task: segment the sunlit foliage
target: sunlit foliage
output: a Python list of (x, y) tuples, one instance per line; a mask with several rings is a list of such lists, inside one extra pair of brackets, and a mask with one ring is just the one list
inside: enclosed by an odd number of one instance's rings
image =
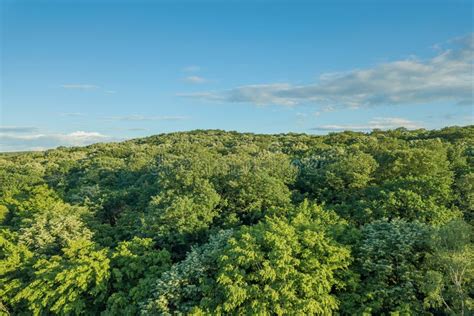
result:
[(318, 136), (299, 134), (262, 135), (212, 130), (165, 134), (123, 142), (29, 153), (0, 154), (0, 314), (23, 315), (173, 315), (177, 314), (214, 315), (332, 315), (469, 315), (474, 307), (474, 255), (472, 230), (474, 205), (474, 126), (465, 126), (432, 131), (400, 129), (367, 133), (347, 132)]

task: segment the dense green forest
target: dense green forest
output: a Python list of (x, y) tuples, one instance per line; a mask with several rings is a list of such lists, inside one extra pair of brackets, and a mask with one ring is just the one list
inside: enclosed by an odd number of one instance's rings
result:
[(185, 314), (202, 315), (469, 315), (474, 307), (474, 249), (473, 245), (474, 173), (474, 125), (429, 131), (400, 129), (365, 133), (347, 132), (318, 136), (302, 134), (259, 135), (211, 130), (165, 134), (122, 142), (0, 156), (0, 313), (8, 315), (181, 315)]

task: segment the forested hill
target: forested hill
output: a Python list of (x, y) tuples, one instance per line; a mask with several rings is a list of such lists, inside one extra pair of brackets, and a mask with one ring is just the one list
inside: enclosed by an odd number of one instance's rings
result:
[(364, 133), (346, 132), (320, 136), (300, 134), (260, 135), (218, 131), (200, 131), (166, 134), (123, 142), (0, 156), (0, 313), (15, 315), (139, 315), (193, 314), (198, 315), (329, 315), (339, 313), (343, 315), (468, 315), (474, 306), (474, 249), (472, 241), (474, 198), (474, 125), (430, 131), (402, 129)]

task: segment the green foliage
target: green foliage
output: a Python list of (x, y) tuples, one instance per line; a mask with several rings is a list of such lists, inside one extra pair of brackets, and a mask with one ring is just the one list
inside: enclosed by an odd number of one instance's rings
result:
[(191, 313), (198, 306), (205, 296), (208, 289), (215, 284), (215, 276), (217, 272), (217, 265), (218, 257), (228, 240), (232, 234), (232, 230), (225, 230), (211, 236), (209, 242), (199, 247), (193, 248), (187, 255), (185, 259), (174, 265), (158, 279), (149, 299), (142, 305), (142, 313), (146, 315), (150, 315), (161, 314), (159, 315), (184, 314)]
[(431, 280), (429, 291), (430, 295), (425, 299), (425, 303), (429, 306), (440, 307), (445, 307), (450, 314), (465, 315), (474, 309), (474, 257), (473, 232), (472, 227), (463, 221), (457, 220), (449, 223), (438, 229), (433, 239), (433, 247), (435, 251), (430, 257), (430, 266), (433, 270), (428, 272), (427, 279)]
[(38, 214), (49, 211), (53, 212), (60, 212), (65, 207), (64, 203), (53, 190), (45, 185), (38, 185), (38, 186), (26, 188), (19, 192), (8, 192), (2, 198), (2, 203), (9, 211), (9, 219), (7, 220), (7, 224), (16, 228), (29, 225), (29, 224), (36, 214)]
[(392, 313), (420, 314), (423, 309), (422, 302), (418, 299), (422, 294), (422, 285), (425, 269), (425, 257), (431, 252), (429, 228), (420, 223), (395, 220), (391, 222), (383, 221), (376, 221), (363, 227), (361, 231), (361, 239), (354, 252), (355, 261), (353, 269), (360, 274), (360, 282), (356, 291), (345, 298), (346, 302), (345, 311), (350, 314), (371, 313), (378, 315), (388, 315)]
[(472, 223), (474, 220), (474, 172), (470, 172), (463, 175), (458, 178), (455, 184), (455, 188), (457, 192), (458, 196), (457, 198), (457, 202), (459, 206), (464, 213), (464, 216), (466, 220)]
[(378, 165), (371, 155), (355, 149), (346, 150), (337, 148), (324, 152), (318, 155), (314, 155), (301, 160), (300, 186), (305, 190), (309, 190), (318, 200), (326, 202), (335, 202), (347, 199), (350, 195), (357, 194), (359, 190), (365, 188), (373, 178), (373, 174)]
[(4, 310), (6, 313), (9, 310), (16, 313), (20, 311), (25, 307), (15, 303), (14, 298), (24, 285), (29, 275), (33, 257), (33, 254), (25, 246), (18, 243), (18, 238), (17, 234), (3, 228), (0, 232), (0, 311)]
[(153, 289), (157, 279), (161, 276), (161, 274), (169, 269), (171, 265), (170, 255), (166, 250), (158, 251), (153, 248), (153, 243), (151, 239), (134, 237), (131, 241), (121, 242), (117, 247), (111, 257), (111, 277), (110, 284), (112, 293), (107, 300), (107, 308), (105, 312), (106, 315), (136, 315), (138, 312), (138, 304), (147, 298)]
[(194, 181), (195, 188), (190, 192), (182, 193), (172, 190), (165, 190), (159, 195), (152, 198), (146, 217), (146, 230), (151, 235), (155, 234), (160, 238), (166, 241), (166, 243), (181, 244), (191, 241), (195, 241), (200, 234), (209, 227), (213, 220), (218, 214), (217, 206), (220, 200), (219, 196), (214, 190), (209, 182), (205, 180)]
[(297, 170), (291, 164), (287, 156), (278, 153), (260, 152), (252, 152), (256, 149), (242, 148), (238, 148), (241, 150), (246, 150), (251, 152), (234, 154), (227, 156), (224, 162), (228, 170), (219, 181), (218, 188), (224, 201), (225, 217), (223, 219), (226, 224), (234, 225), (238, 223), (249, 224), (254, 223), (268, 214), (277, 213), (282, 210), (287, 209), (291, 204), (291, 193), (287, 185), (294, 182)]
[(21, 234), (19, 239), (21, 243), (26, 245), (36, 253), (49, 254), (51, 255), (57, 253), (63, 248), (67, 247), (73, 240), (81, 239), (90, 240), (93, 234), (78, 217), (81, 211), (73, 207), (69, 207), (64, 210), (69, 212), (64, 212), (58, 213), (48, 212), (35, 215), (32, 220), (30, 226), (25, 227), (20, 230)]
[(331, 294), (332, 289), (344, 286), (336, 276), (337, 271), (346, 268), (350, 261), (350, 250), (332, 240), (327, 231), (331, 231), (332, 225), (341, 223), (332, 223), (320, 208), (313, 206), (308, 210), (303, 206), (303, 210), (291, 219), (276, 217), (269, 218), (252, 227), (242, 227), (235, 237), (231, 238), (220, 256), (218, 263), (219, 268), (216, 278), (216, 285), (206, 299), (201, 301), (205, 313), (210, 310), (217, 313), (258, 314), (266, 315), (275, 314), (329, 314), (338, 309), (338, 302), (335, 296)]
[(468, 315), (473, 308), (473, 252), (472, 231), (474, 203), (474, 125), (432, 131), (399, 129), (387, 131), (333, 133), (326, 136), (298, 134), (261, 135), (213, 130), (165, 134), (123, 142), (9, 155), (0, 154), (0, 314), (24, 315), (79, 314), (89, 315), (186, 314), (269, 314), (422, 315)]
[(157, 282), (154, 297), (145, 305), (145, 312), (151, 314), (195, 313), (214, 314), (244, 313), (271, 314), (292, 314), (296, 313), (327, 314), (337, 309), (338, 303), (336, 297), (331, 293), (333, 289), (344, 286), (337, 275), (338, 271), (347, 267), (350, 261), (350, 250), (331, 239), (332, 229), (339, 231), (345, 224), (335, 214), (329, 213), (316, 206), (310, 206), (306, 202), (288, 217), (270, 217), (254, 226), (245, 226), (233, 235), (225, 231), (212, 238), (209, 243), (192, 251), (185, 260), (175, 266)]
[(14, 297), (14, 302), (26, 301), (31, 312), (35, 315), (40, 315), (49, 311), (58, 314), (82, 314), (88, 311), (92, 313), (99, 311), (104, 300), (107, 288), (107, 282), (110, 276), (109, 261), (106, 249), (98, 250), (91, 241), (79, 239), (72, 242), (63, 251), (62, 256), (55, 255), (47, 259), (39, 259), (34, 265), (34, 279)]
[(0, 225), (2, 225), (6, 220), (9, 212), (8, 208), (4, 205), (0, 205)]

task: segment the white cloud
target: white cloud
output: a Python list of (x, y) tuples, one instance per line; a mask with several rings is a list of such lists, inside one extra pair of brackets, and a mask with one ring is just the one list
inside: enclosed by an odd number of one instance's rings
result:
[(305, 103), (310, 103), (328, 107), (340, 106), (357, 108), (370, 106), (404, 104), (424, 104), (442, 101), (447, 101), (467, 105), (473, 105), (473, 55), (474, 43), (473, 34), (457, 39), (450, 42), (451, 48), (446, 49), (431, 59), (423, 60), (413, 58), (380, 64), (368, 69), (354, 70), (341, 73), (330, 73), (321, 75), (319, 82), (305, 85), (296, 85), (277, 83), (241, 86), (228, 90), (178, 94), (182, 96), (205, 100), (236, 103), (252, 103), (258, 105), (274, 104), (289, 106)]
[(189, 83), (198, 84), (206, 83), (207, 81), (208, 80), (204, 78), (199, 76), (187, 76), (189, 77), (185, 77), (184, 80), (185, 81)]
[(0, 132), (0, 151), (6, 152), (7, 151), (20, 151), (52, 148), (60, 146), (81, 146), (104, 141), (109, 141), (113, 140), (112, 138), (97, 132), (76, 131), (68, 134), (60, 133), (39, 133), (21, 134), (9, 132)]
[(87, 90), (99, 89), (99, 86), (91, 84), (64, 84), (60, 87), (67, 89)]
[(345, 130), (362, 131), (366, 131), (376, 129), (383, 129), (381, 130), (389, 129), (393, 129), (401, 127), (404, 127), (408, 129), (414, 129), (423, 128), (423, 125), (419, 122), (411, 121), (403, 118), (379, 117), (374, 118), (366, 124), (358, 125), (349, 124), (337, 125), (323, 125), (313, 128), (313, 130), (324, 131), (341, 131)]
[(188, 119), (190, 117), (184, 116), (156, 116), (134, 115), (128, 115), (126, 116), (117, 116), (105, 117), (104, 119), (112, 121), (176, 121)]
[(115, 94), (118, 92), (114, 90), (105, 90), (104, 93), (107, 94)]

